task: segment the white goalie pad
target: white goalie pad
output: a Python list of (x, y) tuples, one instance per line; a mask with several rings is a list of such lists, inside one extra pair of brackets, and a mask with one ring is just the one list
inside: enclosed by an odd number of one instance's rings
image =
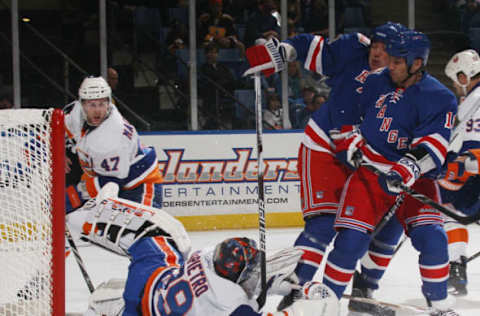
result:
[[(283, 249), (272, 254), (268, 254), (266, 260), (266, 277), (267, 281), (274, 276), (281, 274), (286, 276), (282, 278), (287, 282), (297, 283), (299, 281), (294, 274), (295, 267), (303, 253), (302, 249), (291, 247)], [(258, 265), (255, 269), (250, 278), (241, 284), (249, 297), (259, 294), (261, 289), (260, 266)]]
[(122, 296), (124, 291), (126, 281), (122, 279), (110, 279), (110, 280), (99, 285), (95, 290), (90, 296), (89, 301), (89, 310), (90, 314), (96, 315), (109, 316), (118, 316), (122, 314), (124, 309), (125, 304)]
[(121, 255), (127, 255), (128, 248), (137, 240), (145, 236), (169, 236), (175, 243), (179, 250), (186, 258), (191, 248), (191, 242), (182, 223), (164, 211), (160, 209), (144, 205), (128, 200), (117, 197), (118, 193), (118, 186), (113, 183), (109, 183), (102, 188), (96, 199), (92, 199), (86, 202), (84, 206), (78, 210), (68, 215), (67, 222), (70, 228), (75, 231), (79, 232), (81, 236), (96, 244)]
[[(283, 249), (272, 254), (267, 255), (266, 262), (266, 267), (267, 279), (277, 274), (284, 274), (289, 275), (293, 273), (298, 262), (300, 258), (303, 254), (303, 250), (293, 247)], [(260, 267), (257, 268), (260, 270)]]

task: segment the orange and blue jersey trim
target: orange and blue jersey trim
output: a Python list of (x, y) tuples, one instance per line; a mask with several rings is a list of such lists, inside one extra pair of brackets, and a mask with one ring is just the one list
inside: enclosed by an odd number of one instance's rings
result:
[(164, 261), (165, 266), (161, 266), (156, 269), (151, 275), (148, 279), (146, 283), (144, 288), (144, 292), (141, 303), (142, 313), (143, 316), (151, 316), (155, 315), (154, 310), (154, 306), (156, 302), (154, 299), (156, 284), (161, 281), (166, 272), (172, 269), (176, 268), (180, 268), (180, 264), (182, 259), (178, 254), (175, 248), (170, 245), (166, 237), (160, 236), (155, 237), (151, 237), (150, 242), (159, 249), (160, 249), (165, 256)]

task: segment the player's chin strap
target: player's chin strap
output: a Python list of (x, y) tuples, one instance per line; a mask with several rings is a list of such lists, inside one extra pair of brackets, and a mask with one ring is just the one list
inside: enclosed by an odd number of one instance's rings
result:
[(424, 71), (424, 66), (418, 67), (420, 68), (416, 71), (412, 73), (411, 71), (410, 73), (411, 67), (412, 69), (413, 63), (412, 65), (408, 67), (407, 76), (404, 80), (401, 81), (400, 86), (403, 86), (405, 82), (409, 80), (409, 79), (415, 75), (419, 74), (419, 73)]
[[(455, 210), (449, 208), (437, 202), (423, 194), (417, 192), (413, 189), (401, 183), (396, 184), (408, 195), (424, 204), (430, 205), (435, 208), (439, 211), (448, 216), (456, 220), (460, 223), (466, 225), (473, 223), (480, 220), (480, 212), (474, 215), (468, 216), (464, 216), (459, 212)], [(374, 166), (370, 164), (363, 164), (363, 166), (379, 176), (386, 176), (383, 172), (379, 170)]]

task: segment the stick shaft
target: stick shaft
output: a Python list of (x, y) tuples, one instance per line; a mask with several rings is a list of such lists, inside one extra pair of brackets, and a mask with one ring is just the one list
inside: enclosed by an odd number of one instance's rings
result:
[(258, 191), (258, 207), (259, 229), (259, 239), (261, 282), (261, 292), (257, 300), (260, 310), (266, 302), (266, 253), (265, 220), (264, 186), (263, 173), (263, 129), (262, 125), (263, 121), (262, 116), (261, 87), (260, 74), (259, 72), (254, 75), (255, 98), (256, 114), (256, 129), (257, 151), (257, 155), (258, 173), (257, 177)]
[(85, 281), (90, 292), (90, 293), (94, 293), (95, 288), (92, 282), (86, 269), (77, 247), (75, 243), (67, 225), (65, 225), (65, 234), (67, 241), (69, 244), (78, 266)]

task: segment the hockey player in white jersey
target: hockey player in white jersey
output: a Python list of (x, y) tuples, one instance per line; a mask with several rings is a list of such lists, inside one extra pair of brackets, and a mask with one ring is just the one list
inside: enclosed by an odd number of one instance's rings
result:
[[(441, 189), (442, 203), (448, 203), (456, 209), (468, 215), (472, 215), (480, 211), (480, 179), (479, 172), (480, 148), (480, 57), (476, 51), (469, 49), (457, 53), (450, 59), (445, 68), (445, 73), (452, 81), (458, 95), (463, 99), (459, 106), (457, 117), (458, 122), (453, 131), (449, 148), (449, 153), (453, 158), (448, 164), (445, 178), (438, 181)], [(445, 223), (445, 229), (447, 233), (449, 244), (450, 270), (449, 283), (449, 291), (456, 295), (467, 295), (467, 286), (466, 261), (467, 257), (468, 233), (467, 227), (448, 217)]]
[(102, 186), (109, 182), (116, 182), (120, 188), (120, 197), (150, 206), (161, 207), (161, 186), (162, 178), (158, 166), (158, 159), (154, 149), (150, 147), (143, 147), (140, 143), (135, 127), (125, 120), (111, 100), (111, 89), (106, 81), (101, 77), (89, 77), (84, 79), (79, 88), (79, 99), (73, 103), (65, 117), (65, 122), (67, 141), (77, 155), (84, 174), (81, 181), (76, 185), (67, 188), (67, 194), (66, 205), (67, 213), (77, 208), (90, 198), (95, 197)]
[[(67, 217), (72, 229), (94, 244), (119, 254), (129, 256), (131, 261), (126, 282), (116, 280), (107, 282), (98, 287), (90, 299), (89, 310), (85, 315), (144, 315), (161, 316), (165, 315), (214, 316), (268, 316), (333, 316), (338, 314), (338, 304), (334, 293), (320, 283), (311, 282), (303, 286), (304, 299), (300, 300), (281, 312), (261, 313), (254, 297), (259, 294), (259, 256), (255, 241), (248, 238), (233, 237), (227, 239), (213, 247), (193, 252), (189, 257), (190, 240), (182, 224), (177, 220), (162, 210), (146, 206), (117, 197), (118, 185), (109, 182), (101, 191), (96, 199), (91, 199), (82, 207)], [(268, 294), (287, 295), (294, 285), (289, 278), (302, 251), (294, 248), (278, 251), (274, 256), (267, 256)]]

